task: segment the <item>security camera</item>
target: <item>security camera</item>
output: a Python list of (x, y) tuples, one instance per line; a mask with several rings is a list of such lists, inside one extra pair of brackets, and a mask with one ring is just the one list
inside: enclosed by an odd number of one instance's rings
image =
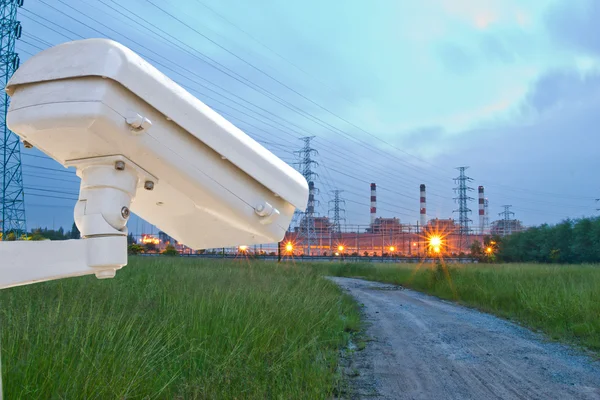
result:
[[(112, 277), (115, 271), (126, 263), (126, 223), (132, 211), (188, 247), (199, 249), (278, 242), (282, 240), (296, 209), (305, 209), (308, 198), (308, 185), (303, 176), (125, 46), (110, 40), (89, 39), (65, 43), (43, 51), (29, 59), (14, 74), (5, 89), (11, 98), (6, 124), (29, 147), (35, 147), (66, 167), (74, 167), (81, 180), (79, 199), (74, 210), (76, 224), (82, 235), (81, 254), (87, 261), (84, 273), (94, 273), (99, 277)], [(67, 256), (44, 248), (61, 259)], [(14, 272), (19, 269), (18, 261), (13, 261)], [(7, 285), (0, 276), (0, 288)], [(0, 257), (6, 244), (0, 245)], [(34, 243), (16, 243), (22, 247)], [(78, 273), (68, 270), (68, 277)]]

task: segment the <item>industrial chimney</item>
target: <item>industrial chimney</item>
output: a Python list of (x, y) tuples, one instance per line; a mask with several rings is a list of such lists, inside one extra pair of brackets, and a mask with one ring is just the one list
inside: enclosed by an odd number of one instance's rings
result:
[(426, 188), (425, 184), (421, 184), (420, 187), (420, 221), (421, 229), (424, 229), (426, 225), (427, 221), (426, 210)]
[(375, 183), (371, 183), (371, 200), (370, 217), (370, 221), (372, 227), (375, 224), (376, 214), (376, 185)]
[(478, 190), (479, 214), (479, 232), (482, 236), (483, 235), (485, 226), (485, 208), (484, 187), (479, 185)]

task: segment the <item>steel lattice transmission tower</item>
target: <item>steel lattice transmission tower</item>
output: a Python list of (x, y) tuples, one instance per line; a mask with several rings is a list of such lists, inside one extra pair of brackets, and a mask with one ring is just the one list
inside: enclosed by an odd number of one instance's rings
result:
[(315, 197), (318, 192), (314, 182), (317, 176), (313, 169), (319, 164), (312, 158), (319, 153), (311, 147), (311, 142), (314, 138), (314, 136), (300, 138), (304, 141), (304, 147), (300, 150), (295, 152), (298, 156), (299, 160), (298, 165), (298, 169), (307, 181), (309, 186), (309, 197), (306, 210), (300, 216), (299, 231), (298, 240), (302, 242), (306, 254), (311, 256), (311, 247), (317, 243), (317, 237), (315, 227), (315, 206), (319, 204)]
[(329, 213), (333, 215), (331, 227), (332, 236), (340, 240), (342, 231), (341, 227), (342, 225), (342, 220), (345, 224), (345, 201), (341, 199), (340, 194), (344, 191), (335, 189), (332, 192), (334, 196), (333, 200), (329, 201), (330, 206)]
[(464, 236), (470, 233), (469, 223), (473, 221), (468, 217), (472, 210), (468, 206), (469, 201), (474, 199), (468, 196), (468, 191), (473, 191), (473, 188), (468, 186), (468, 183), (474, 179), (466, 176), (465, 172), (468, 167), (456, 167), (460, 172), (459, 177), (453, 179), (459, 185), (454, 190), (458, 196), (453, 199), (458, 203), (459, 208), (453, 212), (459, 212), (459, 225), (458, 232), (460, 236), (459, 251), (462, 251), (464, 240)]
[(510, 207), (512, 207), (512, 205), (503, 205), (504, 211), (498, 214), (498, 215), (503, 217), (502, 228), (502, 236), (504, 236), (508, 235), (512, 233), (512, 221), (511, 216), (513, 216), (516, 214), (514, 212), (510, 211)]
[[(0, 124), (2, 131), (0, 135), (0, 155), (2, 164), (0, 165), (1, 183), (0, 193), (1, 221), (1, 230), (5, 236), (12, 232), (18, 240), (26, 231), (26, 226), (22, 170), (19, 138), (9, 130), (6, 124), (6, 118), (9, 105), (9, 98), (6, 92), (1, 95), (0, 106)], [(0, 22), (0, 73), (4, 88), (14, 72), (19, 66), (19, 57), (15, 50), (15, 43), (21, 34), (21, 26), (17, 18), (17, 9), (23, 5), (23, 0), (0, 0), (1, 13)]]

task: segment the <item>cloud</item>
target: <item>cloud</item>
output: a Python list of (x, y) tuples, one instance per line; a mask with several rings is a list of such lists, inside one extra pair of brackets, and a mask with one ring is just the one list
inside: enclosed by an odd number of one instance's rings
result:
[(600, 56), (600, 34), (598, 34), (598, 22), (600, 19), (600, 2), (596, 0), (582, 0), (578, 1), (566, 1), (558, 3), (548, 11), (545, 20), (548, 29), (553, 36), (565, 45), (575, 49)]
[(487, 28), (499, 19), (499, 5), (488, 2), (483, 2), (476, 0), (441, 0), (441, 6), (448, 14), (467, 21), (477, 28), (482, 30)]
[(551, 113), (555, 113), (566, 110), (572, 110), (579, 107), (584, 107), (590, 104), (598, 104), (600, 107), (600, 73), (596, 71), (591, 71), (584, 74), (574, 70), (560, 70), (547, 73), (539, 78), (530, 90), (526, 98), (524, 106), (524, 111), (536, 112), (539, 115)]
[(500, 37), (490, 34), (486, 34), (481, 37), (480, 44), (480, 49), (482, 53), (489, 61), (496, 62), (504, 63), (506, 64), (515, 62), (515, 55), (512, 48), (506, 46), (505, 42)]
[(397, 140), (402, 148), (413, 154), (417, 153), (422, 156), (429, 157), (437, 154), (440, 150), (437, 145), (438, 145), (439, 141), (443, 139), (446, 133), (443, 127), (439, 126), (427, 126), (414, 129), (397, 136)]
[(466, 48), (456, 43), (450, 42), (446, 42), (439, 44), (436, 48), (436, 52), (446, 70), (457, 75), (466, 75), (473, 71), (475, 67), (475, 60)]
[[(445, 135), (438, 140), (437, 146), (444, 149), (432, 162), (439, 165), (470, 165), (470, 176), (476, 179), (474, 184), (490, 184), (489, 193), (493, 216), (500, 204), (513, 204), (518, 218), (529, 224), (538, 224), (546, 221), (555, 222), (568, 216), (574, 217), (593, 214), (594, 208), (593, 200), (568, 200), (538, 194), (543, 192), (591, 198), (597, 197), (597, 186), (589, 184), (596, 181), (596, 172), (600, 167), (595, 141), (600, 120), (600, 72), (583, 75), (575, 70), (548, 71), (531, 85), (522, 105), (522, 119), (514, 119), (509, 122), (462, 132), (459, 140), (454, 136)], [(507, 185), (524, 190), (507, 190), (494, 184)], [(561, 207), (549, 205), (548, 203), (560, 203)]]

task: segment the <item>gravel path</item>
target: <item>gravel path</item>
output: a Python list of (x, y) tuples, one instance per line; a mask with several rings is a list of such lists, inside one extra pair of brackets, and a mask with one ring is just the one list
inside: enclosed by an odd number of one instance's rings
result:
[(363, 308), (368, 326), (366, 334), (371, 340), (363, 351), (358, 351), (346, 361), (355, 398), (399, 399), (561, 399), (600, 399), (600, 364), (566, 346), (547, 342), (539, 335), (499, 318), (400, 287), (355, 279), (330, 278), (356, 298)]

